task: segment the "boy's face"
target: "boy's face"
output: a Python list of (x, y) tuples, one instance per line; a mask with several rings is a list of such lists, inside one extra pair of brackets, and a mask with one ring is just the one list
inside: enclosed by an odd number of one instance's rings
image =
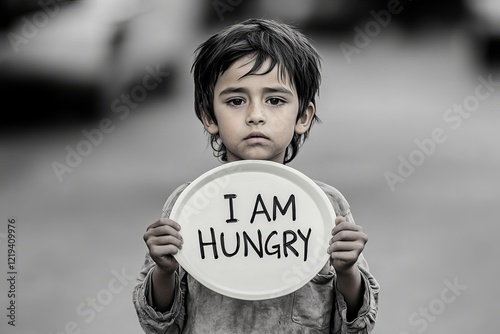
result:
[(299, 105), (297, 93), (289, 83), (288, 77), (283, 81), (279, 79), (278, 66), (265, 75), (257, 75), (265, 72), (268, 68), (269, 62), (264, 63), (260, 69), (254, 74), (243, 77), (253, 66), (254, 60), (248, 56), (237, 60), (217, 80), (214, 90), (214, 110), (217, 123), (205, 118), (203, 123), (207, 131), (212, 135), (219, 134), (221, 139), (227, 150), (227, 162), (250, 159), (267, 160), (283, 163), (285, 156), (285, 150), (292, 140), (294, 133), (303, 134), (309, 129), (315, 110), (314, 104), (310, 103), (304, 115), (296, 122)]

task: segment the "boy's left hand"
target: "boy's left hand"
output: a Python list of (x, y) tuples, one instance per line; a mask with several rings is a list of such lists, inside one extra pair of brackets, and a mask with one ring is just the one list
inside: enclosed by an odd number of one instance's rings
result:
[(330, 240), (330, 245), (327, 251), (330, 255), (330, 260), (337, 273), (341, 273), (350, 269), (354, 266), (357, 261), (359, 256), (368, 240), (367, 236), (363, 231), (362, 227), (352, 223), (348, 223), (345, 218), (341, 216), (337, 216), (335, 220), (336, 225), (332, 230), (332, 237)]

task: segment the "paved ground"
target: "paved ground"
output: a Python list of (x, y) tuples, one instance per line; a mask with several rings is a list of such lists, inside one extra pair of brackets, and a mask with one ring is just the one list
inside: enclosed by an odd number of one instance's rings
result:
[[(338, 48), (339, 38), (318, 40), (325, 63), (323, 85), (317, 110), (324, 123), (316, 127), (293, 166), (311, 177), (325, 181), (339, 188), (349, 200), (357, 223), (364, 226), (370, 238), (365, 255), (382, 287), (379, 319), (375, 333), (487, 333), (497, 330), (493, 320), (499, 311), (494, 299), (500, 292), (496, 281), (499, 226), (497, 216), (499, 199), (500, 135), (498, 131), (500, 96), (497, 90), (468, 117), (445, 121), (446, 110), (469, 99), (480, 83), (478, 76), (488, 77), (488, 72), (476, 66), (467, 35), (460, 31), (430, 31), (417, 36), (408, 36), (392, 31), (384, 32), (348, 64)], [(89, 124), (63, 130), (43, 129), (2, 138), (2, 186), (0, 194), (1, 233), (5, 233), (7, 217), (17, 217), (18, 272), (17, 325), (15, 330), (5, 325), (6, 295), (2, 291), (2, 333), (64, 333), (77, 326), (85, 333), (141, 333), (131, 302), (133, 283), (128, 277), (137, 275), (146, 249), (141, 238), (146, 226), (158, 218), (164, 200), (174, 187), (217, 165), (192, 109), (192, 89), (189, 76), (189, 60), (187, 56), (179, 65), (178, 89), (186, 92), (163, 101), (141, 105), (125, 120), (110, 115), (115, 127), (60, 184), (51, 166), (52, 161), (64, 161), (66, 144), (75, 147), (83, 139), (82, 130), (95, 128), (98, 124)], [(384, 175), (387, 171), (397, 173), (400, 158), (417, 157), (415, 140), (425, 141), (438, 128), (442, 129), (442, 141), (392, 192)], [(1, 254), (6, 254), (6, 235), (1, 235)], [(445, 291), (448, 285), (456, 283), (467, 288)], [(190, 54), (196, 45), (186, 45), (186, 54)], [(4, 277), (6, 256), (2, 255), (1, 263)], [(6, 292), (6, 280), (2, 278), (0, 288)], [(114, 281), (118, 271), (123, 276), (121, 281)]]

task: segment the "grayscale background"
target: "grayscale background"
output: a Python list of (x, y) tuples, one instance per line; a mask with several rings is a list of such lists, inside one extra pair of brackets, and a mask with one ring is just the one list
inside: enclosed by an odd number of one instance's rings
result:
[[(323, 123), (316, 125), (292, 166), (315, 179), (322, 180), (338, 188), (350, 202), (357, 224), (362, 225), (370, 238), (364, 253), (381, 287), (377, 334), (449, 333), (460, 334), (497, 332), (498, 284), (500, 177), (499, 85), (469, 113), (451, 123), (448, 109), (472, 102), (481, 77), (500, 82), (500, 3), (492, 0), (449, 1), (401, 0), (399, 11), (381, 24), (375, 17), (395, 1), (210, 1), (108, 0), (64, 1), (4, 0), (0, 2), (0, 118), (0, 333), (65, 333), (65, 327), (77, 326), (84, 333), (142, 333), (132, 303), (133, 280), (139, 271), (147, 248), (141, 238), (147, 226), (159, 218), (164, 200), (175, 187), (218, 165), (193, 109), (193, 87), (190, 70), (194, 49), (219, 28), (250, 17), (276, 18), (291, 23), (311, 37), (323, 58), (323, 78), (317, 110)], [(7, 326), (7, 218), (17, 218), (17, 327)], [(140, 93), (147, 70), (156, 67), (169, 74), (140, 101), (111, 105), (124, 94)], [(89, 153), (60, 181), (53, 168), (54, 162), (65, 163), (68, 147)], [(84, 145), (84, 132), (98, 129), (103, 119), (110, 119), (112, 130), (90, 148)], [(419, 164), (391, 188), (385, 177), (389, 172), (397, 174), (401, 159), (413, 158)], [(430, 140), (433, 131), (441, 128), (447, 139), (423, 156), (415, 142)], [(462, 290), (441, 297), (447, 283), (458, 282)], [(109, 288), (117, 271), (129, 277)], [(348, 44), (357, 51), (346, 56), (341, 47)], [(94, 310), (89, 303), (100, 298)]]

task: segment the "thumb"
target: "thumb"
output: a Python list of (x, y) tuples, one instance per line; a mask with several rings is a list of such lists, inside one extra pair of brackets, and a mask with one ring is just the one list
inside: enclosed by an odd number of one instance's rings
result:
[(346, 221), (345, 217), (341, 216), (337, 216), (335, 219), (335, 224), (336, 226), (342, 223), (342, 222), (346, 222)]

